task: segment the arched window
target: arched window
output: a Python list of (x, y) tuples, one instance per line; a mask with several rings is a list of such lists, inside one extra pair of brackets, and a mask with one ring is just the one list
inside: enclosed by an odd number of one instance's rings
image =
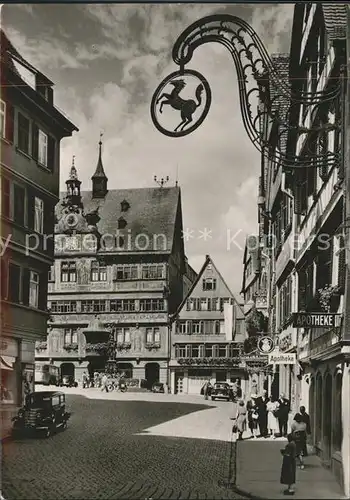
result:
[(323, 403), (322, 405), (323, 399), (323, 390), (322, 377), (320, 374), (317, 376), (316, 389), (316, 399), (315, 426), (315, 436), (316, 446), (321, 441), (322, 437), (322, 415)]
[(335, 387), (334, 394), (334, 409), (333, 432), (333, 451), (341, 451), (343, 433), (342, 424), (342, 377), (343, 379), (342, 373), (338, 372), (335, 377), (335, 381), (334, 386)]

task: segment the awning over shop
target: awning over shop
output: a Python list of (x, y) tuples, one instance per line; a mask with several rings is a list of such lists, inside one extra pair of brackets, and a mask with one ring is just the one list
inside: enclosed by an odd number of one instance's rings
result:
[(13, 370), (13, 364), (15, 363), (15, 359), (14, 357), (6, 356), (0, 356), (0, 366), (1, 370)]

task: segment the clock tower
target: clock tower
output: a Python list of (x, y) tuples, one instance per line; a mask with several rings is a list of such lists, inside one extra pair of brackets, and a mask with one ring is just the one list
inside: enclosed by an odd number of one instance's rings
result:
[(81, 206), (81, 194), (80, 190), (81, 182), (78, 178), (77, 171), (75, 165), (75, 156), (73, 156), (69, 177), (66, 182), (67, 188), (67, 193), (66, 197), (68, 202), (72, 205)]

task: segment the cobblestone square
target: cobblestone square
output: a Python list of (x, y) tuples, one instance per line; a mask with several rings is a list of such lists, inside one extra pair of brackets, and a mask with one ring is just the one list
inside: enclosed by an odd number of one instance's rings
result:
[(211, 410), (210, 406), (180, 402), (119, 401), (88, 399), (82, 396), (69, 394), (66, 402), (73, 412), (68, 429), (49, 438), (21, 439), (17, 441), (8, 441), (3, 444), (2, 493), (7, 500), (103, 499), (184, 498), (243, 498), (234, 494), (230, 485), (233, 470), (232, 442), (138, 434), (150, 428), (194, 412)]

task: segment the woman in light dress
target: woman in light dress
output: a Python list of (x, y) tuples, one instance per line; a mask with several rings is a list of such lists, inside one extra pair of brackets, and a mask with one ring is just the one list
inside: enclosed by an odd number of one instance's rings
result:
[(276, 414), (277, 410), (278, 412), (279, 403), (272, 398), (271, 397), (267, 404), (266, 408), (268, 413), (268, 431), (269, 435), (271, 435), (273, 439), (275, 439), (275, 435), (278, 431), (278, 420)]
[(243, 434), (246, 429), (247, 419), (247, 410), (243, 400), (240, 400), (237, 406), (237, 411), (235, 419), (235, 426), (237, 430), (238, 436), (238, 440), (242, 440), (243, 438)]

